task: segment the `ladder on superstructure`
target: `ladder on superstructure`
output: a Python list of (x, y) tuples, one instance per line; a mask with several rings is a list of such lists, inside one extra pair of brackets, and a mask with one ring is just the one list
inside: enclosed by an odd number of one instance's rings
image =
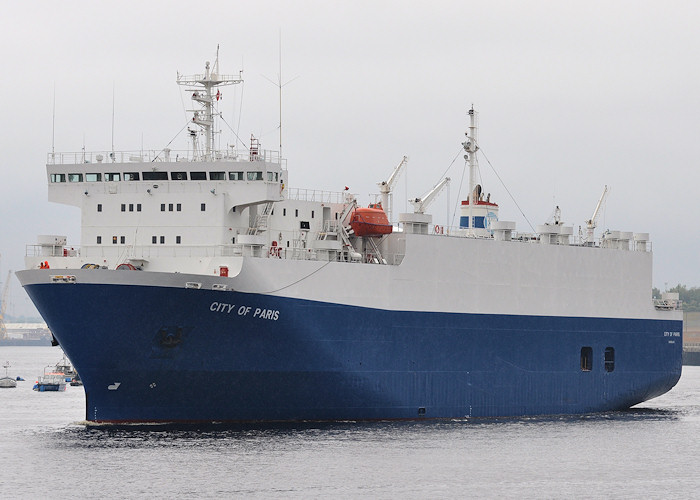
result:
[(258, 235), (267, 230), (267, 226), (270, 215), (271, 215), (274, 204), (274, 202), (267, 202), (264, 207), (261, 214), (257, 214), (254, 226), (248, 229), (248, 235)]

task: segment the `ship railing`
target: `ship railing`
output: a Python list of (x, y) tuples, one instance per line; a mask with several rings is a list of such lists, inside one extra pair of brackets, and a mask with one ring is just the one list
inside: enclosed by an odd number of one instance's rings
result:
[(47, 153), (47, 164), (56, 165), (127, 163), (173, 162), (236, 161), (263, 161), (275, 164), (279, 164), (286, 169), (286, 160), (281, 158), (278, 151), (262, 150), (255, 152), (231, 150), (218, 150), (212, 153), (211, 157), (207, 158), (202, 154), (194, 154), (188, 150), (164, 150), (112, 151), (97, 151), (61, 152)]
[(658, 310), (682, 310), (682, 301), (675, 299), (653, 299), (654, 307)]
[[(577, 235), (571, 235), (568, 242), (560, 241), (553, 241), (549, 244), (553, 246), (583, 246), (593, 248), (607, 248), (641, 252), (653, 252), (653, 245), (651, 241), (647, 241), (638, 246), (635, 241), (630, 240), (628, 248), (614, 247), (607, 247), (602, 244), (602, 238), (592, 242), (587, 242)], [(492, 235), (470, 235), (468, 228), (457, 226), (452, 226), (436, 224), (429, 228), (429, 234), (439, 236), (480, 239), (493, 239)], [(521, 243), (528, 243), (541, 244), (540, 234), (534, 233), (519, 233), (513, 232), (510, 241)]]
[(289, 188), (287, 192), (287, 198), (293, 200), (340, 204), (345, 203), (348, 197), (354, 197), (354, 195), (348, 195), (347, 192), (337, 192), (321, 190), (304, 189), (296, 188)]
[(69, 247), (61, 245), (47, 245), (31, 244), (25, 246), (25, 256), (30, 257), (73, 257), (80, 256), (80, 247)]

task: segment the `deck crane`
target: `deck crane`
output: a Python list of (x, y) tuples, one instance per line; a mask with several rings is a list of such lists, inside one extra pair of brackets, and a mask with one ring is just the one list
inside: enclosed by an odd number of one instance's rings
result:
[(602, 193), (591, 218), (585, 221), (586, 223), (586, 230), (585, 245), (592, 246), (594, 241), (594, 231), (596, 227), (597, 223), (597, 219), (599, 215), (600, 209), (605, 200), (609, 190), (606, 184)]
[(427, 193), (421, 197), (408, 200), (413, 205), (414, 209), (414, 213), (419, 214), (423, 214), (428, 207), (437, 196), (441, 192), (444, 187), (449, 185), (450, 181), (450, 177), (446, 177), (436, 185)]
[(9, 286), (12, 274), (11, 269), (8, 273), (6, 281), (3, 288), (0, 305), (0, 339), (5, 339), (7, 336), (7, 331), (6, 326), (4, 320), (4, 316), (6, 311), (9, 292)]
[(393, 199), (390, 197), (393, 187), (393, 186), (402, 172), (404, 167), (408, 161), (409, 157), (404, 155), (400, 163), (394, 169), (388, 180), (377, 183), (380, 190), (382, 207), (387, 214), (390, 224), (392, 220)]

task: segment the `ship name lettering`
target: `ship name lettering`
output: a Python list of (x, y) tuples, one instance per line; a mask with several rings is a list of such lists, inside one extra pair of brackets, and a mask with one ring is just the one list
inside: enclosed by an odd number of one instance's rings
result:
[(275, 321), (277, 321), (279, 316), (279, 311), (277, 310), (266, 309), (256, 308), (256, 309), (253, 315), (254, 318), (265, 319)]
[(212, 302), (209, 309), (213, 312), (220, 312), (228, 314), (232, 311), (235, 306), (234, 304), (230, 304), (217, 302)]
[(664, 333), (664, 337), (680, 337), (681, 335), (679, 331), (674, 331), (668, 332), (670, 331), (665, 331)]

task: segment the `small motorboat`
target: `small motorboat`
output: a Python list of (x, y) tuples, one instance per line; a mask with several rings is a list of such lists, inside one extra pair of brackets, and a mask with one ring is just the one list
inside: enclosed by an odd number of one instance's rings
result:
[(52, 392), (65, 391), (66, 385), (65, 374), (58, 372), (51, 372), (47, 373), (46, 370), (43, 375), (39, 377), (33, 388), (33, 390), (40, 392)]
[(55, 365), (54, 373), (63, 373), (65, 382), (71, 382), (74, 376), (77, 375), (77, 371), (73, 368), (70, 362), (64, 354), (61, 360)]
[(16, 380), (8, 376), (8, 370), (10, 366), (9, 361), (5, 361), (7, 362), (3, 365), (6, 373), (4, 377), (0, 378), (0, 388), (16, 388), (17, 384)]

